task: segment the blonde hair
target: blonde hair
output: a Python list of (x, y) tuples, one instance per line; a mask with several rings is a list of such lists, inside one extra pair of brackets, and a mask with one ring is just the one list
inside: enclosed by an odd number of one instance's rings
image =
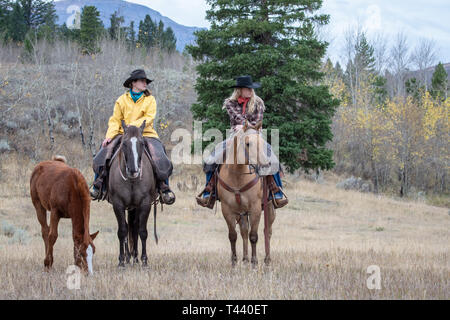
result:
[[(254, 89), (251, 89), (252, 93), (252, 94), (248, 103), (247, 104), (248, 109), (247, 109), (249, 113), (253, 113), (255, 109), (257, 101), (262, 102), (262, 99), (256, 95)], [(232, 94), (229, 98), (229, 100), (237, 101), (240, 96), (241, 96), (242, 92), (241, 88), (235, 88)], [(263, 111), (264, 111), (264, 103), (259, 103), (259, 107), (260, 105)]]

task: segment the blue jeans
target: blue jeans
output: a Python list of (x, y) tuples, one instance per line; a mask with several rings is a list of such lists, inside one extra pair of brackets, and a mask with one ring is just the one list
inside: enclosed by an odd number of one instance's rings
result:
[[(276, 185), (280, 188), (282, 188), (282, 183), (279, 172), (277, 172), (277, 173), (273, 175)], [(214, 172), (212, 171), (210, 171), (206, 173), (206, 186), (209, 182)], [(280, 190), (279, 192), (275, 193), (275, 199), (281, 199), (283, 198), (283, 194)], [(210, 196), (210, 192), (205, 191), (203, 194), (203, 198), (206, 198)], [(273, 199), (272, 198), (270, 194), (269, 196), (269, 200)]]
[[(94, 183), (96, 181), (99, 175), (98, 173), (95, 173), (94, 179)], [(98, 189), (96, 188), (94, 184), (93, 189), (96, 190)]]
[[(206, 173), (206, 185), (208, 184), (211, 179), (212, 175), (213, 175), (214, 171), (210, 171)], [(205, 191), (203, 195), (203, 198), (206, 198), (210, 196), (210, 192), (206, 191)]]
[[(276, 184), (279, 188), (282, 188), (282, 183), (279, 172), (277, 172), (277, 173), (273, 175), (274, 179), (274, 180)], [(280, 191), (274, 194), (276, 200), (277, 199), (282, 199), (283, 197), (283, 193)], [(270, 196), (269, 194), (269, 200), (273, 199), (272, 198), (271, 194)]]

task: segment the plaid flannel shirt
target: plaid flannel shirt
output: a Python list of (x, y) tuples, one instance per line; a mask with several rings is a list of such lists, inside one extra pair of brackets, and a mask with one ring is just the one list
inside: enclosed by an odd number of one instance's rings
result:
[(243, 104), (239, 104), (237, 101), (228, 99), (225, 100), (224, 104), (228, 113), (230, 120), (231, 129), (234, 130), (237, 125), (243, 125), (246, 120), (253, 126), (261, 120), (263, 119), (263, 114), (264, 104), (261, 99), (257, 98), (255, 102), (255, 110), (251, 113), (248, 112), (248, 104), (247, 106), (245, 114), (242, 114), (243, 110)]

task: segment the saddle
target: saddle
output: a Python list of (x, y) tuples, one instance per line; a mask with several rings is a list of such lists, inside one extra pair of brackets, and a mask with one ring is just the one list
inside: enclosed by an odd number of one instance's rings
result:
[[(98, 199), (100, 201), (107, 199), (107, 189), (110, 166), (113, 161), (117, 156), (122, 137), (122, 135), (118, 135), (105, 147), (101, 149), (94, 159), (93, 164), (93, 171), (100, 174), (94, 183), (94, 185), (101, 193)], [(172, 164), (166, 155), (164, 146), (162, 144), (157, 138), (144, 138), (145, 144), (144, 152), (150, 161), (156, 178), (159, 181), (164, 181), (171, 175), (173, 168)]]
[[(239, 189), (236, 189), (229, 186), (219, 177), (220, 166), (217, 166), (209, 182), (205, 188), (197, 195), (197, 201), (199, 205), (204, 205), (199, 202), (198, 198), (200, 198), (205, 191), (210, 193), (206, 207), (212, 209), (214, 207), (216, 200), (221, 201), (218, 197), (217, 190), (217, 184), (220, 183), (223, 188), (230, 192), (235, 194), (236, 203), (241, 204), (241, 193), (246, 191), (250, 189), (258, 183), (259, 179), (266, 179), (266, 184), (261, 184), (266, 186), (266, 194), (272, 196), (272, 202), (275, 208), (279, 208), (280, 207), (275, 200), (274, 194), (280, 191), (284, 193), (277, 185), (272, 175), (268, 176), (260, 176), (257, 174), (254, 179)], [(262, 199), (262, 211), (264, 206), (264, 199)]]

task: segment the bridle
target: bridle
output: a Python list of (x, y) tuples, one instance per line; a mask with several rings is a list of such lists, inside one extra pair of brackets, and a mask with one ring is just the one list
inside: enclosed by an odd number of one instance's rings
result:
[[(249, 182), (239, 189), (233, 188), (228, 185), (223, 179), (221, 179), (219, 174), (216, 169), (215, 175), (217, 175), (217, 179), (223, 188), (230, 192), (235, 194), (236, 201), (240, 206), (241, 202), (241, 193), (246, 191), (250, 189), (257, 184), (260, 178), (261, 178), (258, 173), (254, 166), (249, 164), (249, 147), (245, 142), (244, 146), (245, 154), (245, 164), (249, 166), (249, 171), (241, 174), (255, 174), (255, 177)], [(233, 147), (235, 148), (234, 153), (234, 163), (237, 163), (237, 144), (236, 135), (233, 139)], [(254, 168), (254, 172), (251, 171), (252, 166)]]
[[(135, 178), (129, 178), (125, 177), (121, 169), (123, 160), (122, 161), (123, 153), (122, 149), (123, 143), (123, 137), (118, 151), (119, 162), (118, 167), (119, 165), (119, 171), (121, 178), (125, 181), (131, 180), (135, 180), (139, 178), (139, 180), (142, 180), (142, 170), (143, 158), (141, 154), (141, 160), (139, 170), (139, 177)], [(124, 164), (124, 165), (127, 171), (128, 169), (127, 170), (126, 160)]]

